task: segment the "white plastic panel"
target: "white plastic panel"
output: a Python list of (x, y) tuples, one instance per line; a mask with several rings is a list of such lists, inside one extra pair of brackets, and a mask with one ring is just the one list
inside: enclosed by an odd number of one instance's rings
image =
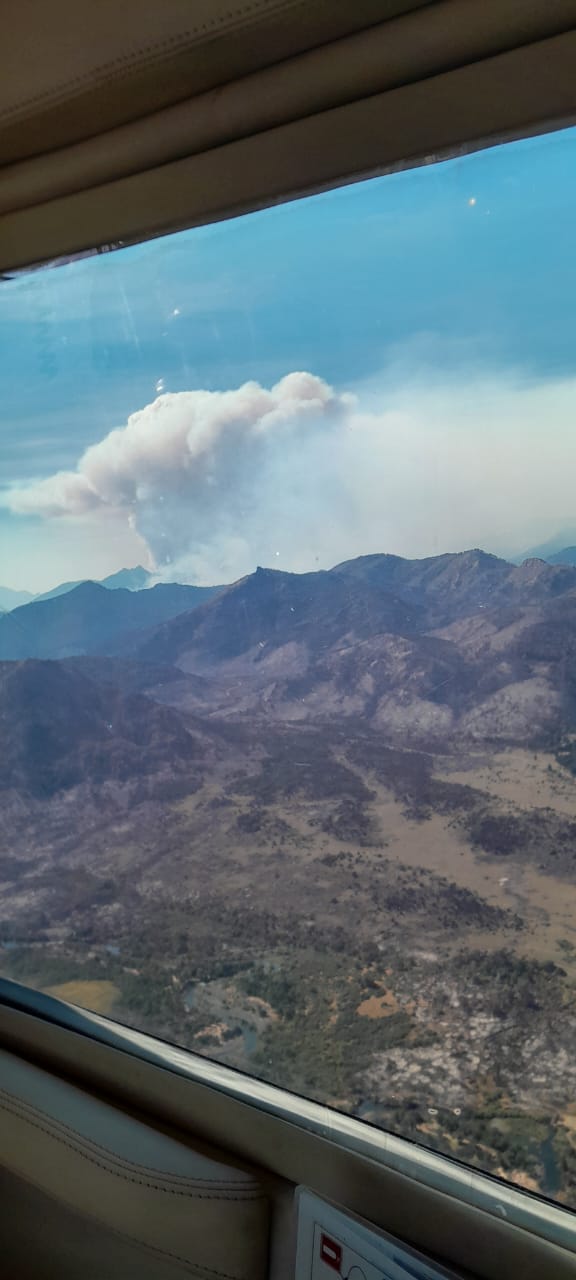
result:
[(430, 1261), (398, 1240), (315, 1195), (305, 1188), (299, 1188), (297, 1195), (297, 1239), (296, 1280), (457, 1280), (456, 1274)]

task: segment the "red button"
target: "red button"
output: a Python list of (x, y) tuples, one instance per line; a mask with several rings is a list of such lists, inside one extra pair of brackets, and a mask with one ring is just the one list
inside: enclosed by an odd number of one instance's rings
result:
[(320, 1256), (321, 1260), (337, 1272), (340, 1272), (342, 1263), (342, 1246), (336, 1242), (325, 1234), (321, 1236), (320, 1251)]

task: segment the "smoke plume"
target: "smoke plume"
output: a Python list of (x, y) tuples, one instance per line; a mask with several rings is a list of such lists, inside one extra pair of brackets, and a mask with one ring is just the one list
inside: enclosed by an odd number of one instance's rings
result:
[(101, 527), (112, 519), (136, 530), (145, 542), (159, 577), (201, 582), (230, 581), (261, 563), (298, 571), (325, 566), (361, 552), (383, 550), (418, 556), (477, 544), (499, 551), (572, 509), (572, 478), (576, 454), (573, 426), (576, 384), (568, 380), (535, 384), (500, 376), (464, 379), (404, 377), (387, 377), (376, 390), (364, 389), (363, 408), (354, 396), (337, 393), (320, 378), (305, 372), (290, 373), (269, 390), (252, 381), (227, 392), (192, 391), (161, 395), (83, 453), (75, 468), (9, 490), (3, 501), (13, 513), (52, 520), (81, 518)]

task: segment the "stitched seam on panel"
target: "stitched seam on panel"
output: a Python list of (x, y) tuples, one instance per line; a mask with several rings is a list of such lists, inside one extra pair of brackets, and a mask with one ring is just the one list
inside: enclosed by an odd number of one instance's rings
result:
[[(267, 16), (274, 16), (283, 11), (302, 6), (303, 0), (278, 0), (272, 9), (264, 0), (259, 2), (244, 6), (229, 13), (217, 21), (208, 21), (195, 28), (191, 28), (181, 35), (168, 38), (145, 46), (140, 50), (109, 61), (102, 70), (71, 78), (67, 81), (65, 86), (30, 97), (0, 113), (0, 122), (7, 122), (28, 112), (31, 108), (44, 103), (54, 106), (69, 99), (71, 87), (76, 94), (87, 88), (96, 89), (117, 77), (120, 69), (127, 70), (134, 66), (144, 69), (152, 66), (170, 52), (184, 51), (199, 42), (199, 37), (214, 34), (223, 28), (231, 31), (237, 29), (241, 18), (257, 17), (263, 8)], [(143, 51), (147, 56), (141, 57)]]
[(27, 1175), (18, 1174), (22, 1181), (35, 1188), (52, 1201), (63, 1206), (77, 1216), (88, 1220), (103, 1227), (112, 1235), (121, 1241), (130, 1243), (156, 1256), (167, 1258), (182, 1264), (190, 1271), (197, 1275), (202, 1276), (208, 1275), (217, 1277), (221, 1280), (244, 1280), (241, 1276), (221, 1272), (205, 1264), (197, 1264), (188, 1258), (147, 1242), (138, 1236), (133, 1236), (113, 1226), (90, 1210), (85, 1213), (50, 1191), (46, 1191), (41, 1182)]
[[(46, 1131), (54, 1132), (54, 1137), (58, 1139), (58, 1129), (71, 1138), (73, 1144), (78, 1146), (80, 1150), (85, 1146), (104, 1158), (106, 1162), (115, 1162), (132, 1173), (148, 1173), (164, 1181), (176, 1181), (180, 1184), (185, 1183), (192, 1186), (206, 1187), (225, 1190), (230, 1189), (251, 1193), (251, 1187), (244, 1187), (236, 1181), (227, 1181), (223, 1179), (197, 1179), (184, 1175), (173, 1174), (146, 1166), (142, 1166), (127, 1160), (88, 1138), (84, 1135), (25, 1102), (0, 1089), (0, 1109), (4, 1104), (2, 1099), (6, 1100), (6, 1109), (21, 1115), (21, 1118), (32, 1123), (37, 1119), (44, 1124)], [(255, 1181), (252, 1185), (258, 1192), (258, 1185)], [(25, 1113), (31, 1111), (31, 1115)]]
[[(58, 1130), (71, 1138), (73, 1143), (80, 1148), (86, 1147), (104, 1158), (105, 1162), (116, 1163), (132, 1173), (147, 1173), (164, 1182), (175, 1182), (179, 1185), (185, 1184), (192, 1187), (204, 1187), (225, 1191), (229, 1190), (238, 1191), (249, 1197), (259, 1198), (262, 1194), (258, 1184), (255, 1180), (243, 1185), (236, 1180), (195, 1178), (189, 1175), (166, 1172), (131, 1161), (109, 1150), (63, 1122), (39, 1110), (35, 1106), (0, 1089), (0, 1108), (6, 1103), (6, 1109), (21, 1114), (23, 1119), (33, 1123), (35, 1119), (45, 1122), (47, 1129), (54, 1130), (54, 1137), (58, 1138)], [(25, 1113), (30, 1112), (31, 1116)]]
[(12, 1113), (34, 1128), (44, 1133), (53, 1141), (65, 1146), (81, 1158), (103, 1170), (108, 1174), (117, 1177), (134, 1185), (140, 1186), (166, 1195), (182, 1197), (191, 1200), (219, 1200), (223, 1202), (245, 1202), (256, 1201), (264, 1197), (251, 1194), (242, 1194), (241, 1188), (238, 1195), (223, 1191), (220, 1195), (191, 1189), (181, 1190), (164, 1186), (157, 1182), (152, 1182), (123, 1173), (113, 1167), (105, 1161), (96, 1159), (94, 1155), (82, 1150), (80, 1146), (64, 1139), (45, 1126), (23, 1114), (17, 1108), (11, 1107), (5, 1103), (1, 1103), (0, 1108)]
[[(216, 34), (222, 27), (230, 32), (238, 29), (239, 19), (252, 15), (255, 19), (264, 7), (266, 16), (275, 16), (291, 9), (304, 7), (304, 0), (278, 0), (272, 9), (263, 0), (262, 4), (247, 5), (228, 14), (217, 22), (209, 21), (180, 35), (144, 46), (147, 56), (142, 58), (139, 51), (109, 61), (101, 71), (96, 70), (67, 80), (66, 85), (28, 98), (0, 112), (0, 125), (25, 116), (30, 109), (43, 103), (54, 106), (71, 100), (70, 90), (73, 86), (73, 97), (87, 89), (97, 89), (116, 78), (121, 67), (127, 70), (136, 64), (143, 69), (158, 63), (170, 51), (183, 51), (199, 43), (198, 36)], [(563, 24), (548, 31), (531, 35), (528, 40), (512, 48), (505, 44), (497, 53), (491, 54), (490, 58), (554, 39), (573, 31), (573, 24)], [(411, 16), (412, 10), (385, 19), (379, 24), (369, 23), (355, 30), (352, 34), (368, 30), (371, 26), (400, 21)], [(346, 34), (321, 41), (325, 46), (347, 38)], [(287, 54), (281, 61), (286, 61), (301, 54)], [(247, 73), (241, 73), (241, 79)]]

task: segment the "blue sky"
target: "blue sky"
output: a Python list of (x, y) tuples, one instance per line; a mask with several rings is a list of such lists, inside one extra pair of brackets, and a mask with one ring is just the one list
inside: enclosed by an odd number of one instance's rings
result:
[[(2, 376), (0, 459), (2, 485), (24, 484), (74, 466), (82, 452), (156, 397), (158, 383), (167, 392), (232, 389), (251, 378), (268, 387), (293, 370), (307, 369), (341, 390), (364, 388), (373, 401), (384, 370), (414, 378), (501, 376), (552, 384), (576, 376), (576, 264), (574, 245), (576, 202), (575, 129), (352, 186), (214, 226), (10, 281), (0, 286), (0, 364)], [(119, 568), (118, 556), (140, 550), (128, 537), (119, 547), (111, 524), (78, 528), (71, 547), (70, 521), (20, 516), (0, 510), (1, 581), (6, 585), (41, 589), (60, 579)], [(564, 503), (558, 518), (572, 518)]]

